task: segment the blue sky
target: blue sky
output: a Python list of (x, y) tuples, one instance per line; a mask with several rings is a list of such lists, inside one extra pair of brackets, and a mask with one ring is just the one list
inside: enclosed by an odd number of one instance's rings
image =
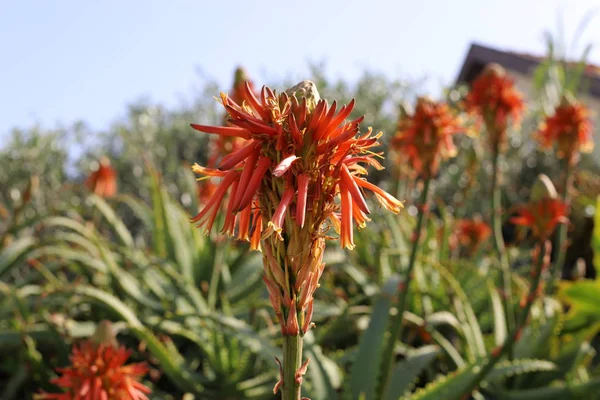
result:
[[(173, 106), (183, 98), (190, 98), (205, 76), (216, 79), (224, 89), (229, 88), (235, 66), (242, 63), (258, 83), (292, 77), (300, 79), (307, 73), (307, 61), (326, 61), (328, 74), (354, 79), (366, 68), (402, 78), (430, 77), (428, 86), (435, 94), (443, 85), (453, 82), (471, 41), (506, 49), (540, 54), (544, 52), (543, 31), (557, 33), (560, 13), (565, 37), (570, 40), (586, 13), (600, 8), (600, 0), (543, 1), (531, 0), (484, 1), (480, 0), (426, 1), (309, 1), (295, 2), (273, 1), (129, 1), (22, 0), (0, 2), (0, 90), (2, 101), (0, 109), (0, 135), (15, 126), (28, 128), (37, 122), (48, 128), (82, 119), (95, 129), (103, 129), (123, 113), (126, 105), (144, 96)], [(580, 43), (589, 43), (600, 38), (600, 18), (599, 14), (586, 29)], [(600, 64), (600, 49), (592, 52), (591, 60)]]

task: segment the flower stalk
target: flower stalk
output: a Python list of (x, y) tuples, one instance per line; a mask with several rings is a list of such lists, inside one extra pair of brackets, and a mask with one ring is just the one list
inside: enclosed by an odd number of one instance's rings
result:
[(499, 162), (501, 155), (499, 145), (495, 144), (492, 150), (492, 174), (491, 191), (492, 193), (490, 206), (492, 215), (492, 235), (495, 248), (499, 258), (502, 276), (502, 295), (504, 310), (507, 317), (507, 326), (510, 331), (515, 325), (512, 301), (512, 291), (510, 265), (502, 232), (502, 221), (501, 188)]
[[(386, 388), (389, 383), (394, 364), (394, 348), (396, 340), (402, 335), (403, 327), (403, 315), (407, 305), (408, 294), (413, 276), (413, 272), (420, 247), (423, 229), (427, 221), (431, 182), (433, 179), (429, 178), (425, 180), (422, 192), (419, 201), (419, 213), (416, 226), (413, 232), (413, 241), (409, 261), (404, 276), (404, 280), (400, 281), (396, 306), (397, 313), (392, 320), (391, 324), (390, 333), (387, 344), (383, 353), (383, 359), (382, 363), (383, 371), (382, 389)], [(386, 391), (382, 390), (383, 394)]]
[(524, 107), (522, 96), (516, 89), (513, 81), (504, 68), (497, 64), (492, 64), (487, 65), (471, 85), (471, 89), (466, 98), (466, 108), (478, 117), (479, 123), (483, 122), (487, 132), (487, 138), (492, 154), (492, 174), (490, 206), (491, 210), (492, 233), (495, 248), (499, 258), (502, 274), (502, 297), (509, 330), (515, 326), (513, 308), (511, 304), (512, 290), (511, 286), (510, 265), (502, 234), (502, 216), (500, 174), (499, 164), (501, 153), (507, 145), (508, 139), (507, 135), (510, 124), (517, 124), (520, 120)]
[(301, 400), (301, 390), (302, 376), (297, 373), (297, 371), (301, 370), (302, 362), (302, 357), (303, 337), (298, 334), (293, 336), (283, 336), (283, 378), (281, 391), (282, 391), (282, 400)]
[[(551, 271), (549, 275), (550, 282), (549, 289), (552, 293), (556, 288), (559, 281), (560, 281), (566, 257), (566, 253), (568, 246), (567, 224), (561, 224), (558, 229), (555, 245), (557, 249), (557, 254), (556, 259), (551, 268)], [(570, 161), (566, 159), (564, 173), (565, 174), (563, 187), (562, 200), (566, 205), (570, 205), (571, 200), (570, 197), (571, 174), (572, 166)]]

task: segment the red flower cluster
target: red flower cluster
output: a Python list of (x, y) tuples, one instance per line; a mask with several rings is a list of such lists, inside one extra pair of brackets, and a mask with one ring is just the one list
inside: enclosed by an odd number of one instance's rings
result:
[(140, 363), (124, 365), (132, 352), (122, 347), (104, 344), (96, 344), (91, 341), (86, 341), (73, 348), (71, 358), (71, 366), (58, 370), (63, 374), (50, 382), (66, 390), (66, 392), (54, 394), (48, 393), (42, 393), (38, 398), (42, 400), (148, 400), (146, 394), (151, 393), (150, 389), (137, 381), (147, 373), (149, 367), (144, 363)]
[(557, 224), (568, 222), (567, 216), (568, 210), (567, 204), (560, 200), (555, 198), (546, 197), (521, 207), (519, 211), (519, 216), (511, 218), (511, 222), (515, 224), (530, 227), (535, 237), (543, 241), (550, 237), (554, 231)]
[[(242, 138), (232, 136), (218, 135), (209, 142), (209, 154), (207, 166), (211, 168), (215, 168), (220, 160), (225, 156), (240, 149), (244, 142)], [(254, 93), (254, 84), (248, 77), (246, 72), (242, 67), (238, 67), (235, 72), (234, 82), (230, 97), (235, 102), (241, 105), (249, 101), (245, 90), (246, 83), (250, 88), (251, 92)], [(210, 180), (203, 180), (198, 183), (198, 198), (201, 205), (206, 204), (217, 189), (217, 185)], [(228, 115), (226, 115), (223, 121), (223, 126), (232, 126), (227, 122)]]
[[(210, 156), (207, 163), (207, 166), (212, 168), (217, 166), (218, 161), (223, 157), (237, 150), (242, 146), (243, 146), (244, 140), (238, 137), (221, 135), (217, 136), (211, 141)], [(250, 91), (255, 94), (254, 85), (252, 81), (249, 78), (246, 72), (242, 67), (238, 67), (235, 72), (233, 87), (229, 95), (234, 102), (240, 105), (250, 101), (245, 88), (247, 84), (250, 88)], [(231, 126), (228, 120), (228, 115), (225, 115), (223, 122), (223, 126)]]
[(453, 115), (446, 103), (436, 102), (426, 97), (422, 97), (417, 100), (414, 114), (410, 116), (404, 116), (400, 118), (396, 134), (391, 143), (397, 152), (399, 160), (407, 156), (411, 168), (416, 172), (422, 174), (426, 177), (431, 177), (437, 173), (441, 158), (452, 157), (456, 155), (456, 149), (453, 143), (451, 135), (459, 133), (462, 129), (457, 117)]
[(513, 123), (519, 123), (524, 107), (522, 96), (515, 88), (513, 81), (502, 67), (496, 64), (489, 64), (476, 79), (472, 82), (471, 89), (466, 98), (466, 107), (468, 111), (477, 115), (482, 118), (491, 137), (492, 146), (497, 146), (502, 145), (505, 141), (509, 118), (511, 118)]
[(109, 158), (103, 157), (99, 162), (98, 169), (92, 172), (86, 181), (86, 186), (97, 195), (103, 197), (108, 198), (114, 196), (117, 191), (116, 173), (112, 167)]
[[(193, 170), (198, 174), (223, 178), (213, 197), (192, 221), (210, 231), (226, 194), (230, 193), (222, 232), (232, 236), (237, 225), (238, 239), (251, 239), (252, 246), (258, 249), (258, 241), (273, 235), (283, 241), (283, 230), (307, 229), (317, 236), (325, 236), (321, 226), (328, 220), (340, 227), (342, 247), (353, 248), (352, 220), (359, 226), (363, 226), (370, 211), (362, 194), (365, 189), (374, 192), (381, 205), (394, 212), (399, 212), (402, 207), (401, 202), (363, 178), (366, 172), (361, 163), (383, 169), (370, 148), (378, 145), (379, 134), (374, 136), (371, 130), (356, 138), (362, 117), (350, 122), (345, 121), (353, 109), (354, 101), (337, 112), (337, 104), (328, 105), (326, 100), (299, 100), (291, 93), (278, 94), (264, 86), (259, 99), (255, 96), (250, 86), (246, 85), (246, 97), (251, 100), (241, 106), (226, 95), (221, 94), (221, 101), (229, 115), (230, 128), (192, 124), (193, 129), (226, 137), (237, 137), (245, 140), (242, 148), (224, 157), (216, 169), (194, 165)], [(283, 223), (286, 218), (295, 222), (296, 228)], [(339, 206), (334, 200), (337, 196), (340, 200)]]
[(471, 252), (475, 251), (476, 249), (490, 237), (492, 231), (489, 225), (481, 220), (481, 218), (476, 218), (474, 219), (462, 219), (457, 222), (457, 234), (460, 244)]
[(557, 149), (557, 154), (559, 158), (565, 158), (571, 162), (575, 162), (578, 156), (579, 152), (590, 152), (593, 148), (593, 141), (592, 136), (593, 126), (589, 116), (589, 112), (586, 106), (573, 100), (563, 99), (562, 103), (556, 107), (553, 115), (546, 117), (545, 121), (541, 124), (537, 137), (543, 148), (552, 148), (556, 143)]

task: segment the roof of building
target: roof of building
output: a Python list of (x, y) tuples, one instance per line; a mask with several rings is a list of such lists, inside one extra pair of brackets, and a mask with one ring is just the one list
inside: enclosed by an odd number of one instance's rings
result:
[[(492, 63), (496, 63), (509, 70), (515, 71), (524, 74), (530, 74), (545, 59), (543, 57), (522, 53), (507, 51), (503, 51), (484, 46), (479, 44), (473, 43), (470, 48), (457, 78), (456, 83), (469, 83), (480, 73), (487, 64)], [(586, 64), (585, 74), (588, 79), (588, 91), (592, 96), (600, 97), (600, 67), (592, 64)], [(578, 62), (567, 62), (571, 65), (576, 65)]]

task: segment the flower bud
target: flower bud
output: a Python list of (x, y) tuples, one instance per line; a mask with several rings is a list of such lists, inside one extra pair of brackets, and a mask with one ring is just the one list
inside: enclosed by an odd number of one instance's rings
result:
[(314, 110), (317, 104), (320, 100), (320, 95), (316, 86), (313, 82), (308, 80), (305, 80), (286, 90), (286, 94), (299, 100), (306, 97), (307, 107), (309, 111)]
[(90, 339), (94, 344), (101, 345), (117, 345), (115, 334), (111, 322), (107, 320), (102, 320), (98, 325), (95, 332)]
[(531, 189), (530, 194), (530, 202), (537, 202), (544, 199), (556, 199), (558, 196), (556, 189), (554, 185), (548, 176), (544, 174), (539, 174)]

